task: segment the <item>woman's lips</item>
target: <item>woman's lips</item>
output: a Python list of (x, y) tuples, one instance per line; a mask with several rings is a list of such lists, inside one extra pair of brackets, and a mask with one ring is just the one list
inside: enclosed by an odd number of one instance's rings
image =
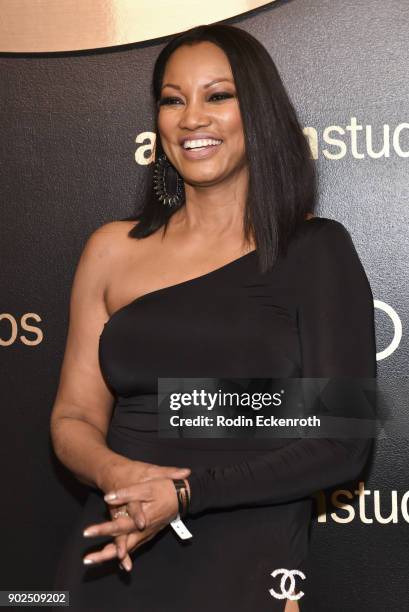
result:
[(200, 159), (210, 157), (215, 154), (220, 147), (224, 143), (221, 143), (217, 145), (208, 145), (202, 148), (192, 149), (186, 149), (182, 147), (183, 154), (185, 158), (190, 159)]

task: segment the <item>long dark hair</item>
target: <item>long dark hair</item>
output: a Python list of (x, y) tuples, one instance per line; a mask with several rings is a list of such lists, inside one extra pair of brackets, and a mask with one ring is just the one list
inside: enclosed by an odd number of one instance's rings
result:
[[(304, 222), (307, 213), (314, 213), (317, 192), (315, 167), (307, 140), (303, 133), (295, 110), (288, 96), (274, 62), (265, 47), (249, 33), (237, 27), (225, 24), (214, 24), (195, 27), (176, 36), (161, 51), (155, 63), (152, 82), (152, 90), (156, 110), (160, 95), (166, 63), (173, 52), (181, 46), (207, 41), (218, 45), (225, 53), (230, 63), (238, 98), (244, 133), (246, 155), (249, 173), (249, 183), (243, 221), (245, 241), (253, 234), (259, 258), (259, 269), (263, 272), (272, 267), (278, 257), (285, 255), (290, 239), (299, 225)], [(142, 211), (136, 216), (126, 218), (140, 221), (129, 232), (130, 237), (145, 238), (163, 226), (166, 231), (170, 217), (182, 206), (170, 208), (164, 205), (157, 199), (152, 186), (153, 163), (146, 175), (146, 184)], [(163, 152), (157, 127), (157, 111), (155, 115), (156, 141), (156, 158)]]

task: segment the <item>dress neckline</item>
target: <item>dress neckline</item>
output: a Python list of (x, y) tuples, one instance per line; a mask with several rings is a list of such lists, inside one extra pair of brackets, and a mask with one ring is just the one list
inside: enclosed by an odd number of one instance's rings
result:
[[(252, 256), (258, 251), (256, 248), (223, 265), (208, 272), (184, 281), (163, 287), (146, 293), (133, 299), (112, 313), (107, 320), (104, 325), (103, 331), (100, 333), (100, 338), (106, 326), (116, 317), (127, 309), (151, 296), (168, 291), (197, 282), (210, 277), (215, 274), (220, 273), (234, 266)], [(315, 216), (305, 220), (305, 223), (319, 219), (323, 218)]]
[(209, 277), (217, 273), (221, 272), (254, 255), (258, 249), (254, 249), (225, 264), (208, 272), (180, 282), (150, 291), (135, 298), (113, 312), (104, 324), (104, 328), (114, 318), (122, 312), (136, 303), (138, 303), (148, 297), (165, 291), (170, 290), (196, 282)]

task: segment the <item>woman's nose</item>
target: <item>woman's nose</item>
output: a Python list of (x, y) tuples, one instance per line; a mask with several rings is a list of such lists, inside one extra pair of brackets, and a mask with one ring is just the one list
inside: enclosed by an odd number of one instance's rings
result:
[(200, 125), (207, 125), (209, 122), (209, 118), (204, 107), (201, 103), (197, 102), (191, 103), (186, 104), (181, 116), (180, 121), (180, 127), (183, 128), (193, 129)]

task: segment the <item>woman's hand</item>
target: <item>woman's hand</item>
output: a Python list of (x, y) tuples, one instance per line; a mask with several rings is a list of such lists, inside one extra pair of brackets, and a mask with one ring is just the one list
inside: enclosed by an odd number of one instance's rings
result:
[[(142, 482), (157, 477), (180, 478), (187, 477), (190, 473), (190, 469), (164, 466), (125, 459), (118, 465), (107, 465), (101, 477), (101, 489), (106, 493), (120, 487), (125, 487), (134, 482)], [(86, 564), (92, 561), (103, 561), (117, 556), (126, 569), (131, 569), (132, 564), (128, 552), (130, 546), (136, 539), (130, 537), (136, 526), (138, 532), (145, 523), (145, 519), (141, 502), (135, 501), (132, 505), (132, 519), (123, 515), (114, 520), (115, 513), (121, 509), (125, 509), (129, 512), (130, 508), (126, 507), (120, 508), (113, 506), (108, 507), (113, 520), (110, 524), (115, 523), (115, 527), (123, 527), (124, 523), (128, 529), (128, 534), (116, 536), (113, 544), (107, 545), (100, 553), (90, 554), (83, 559)], [(95, 558), (95, 554), (99, 554), (101, 556)]]
[[(116, 495), (115, 499), (108, 501), (112, 507), (112, 515), (126, 504), (130, 517), (121, 516), (111, 521), (90, 526), (87, 530), (91, 536), (103, 536), (108, 535), (127, 538), (126, 545), (127, 553), (122, 562), (126, 569), (131, 570), (132, 563), (128, 553), (134, 550), (154, 537), (155, 534), (169, 524), (176, 516), (178, 512), (178, 502), (175, 487), (171, 478), (156, 478), (110, 492)], [(87, 559), (97, 562), (105, 561), (116, 556), (115, 545), (108, 544), (100, 551), (87, 555)], [(135, 530), (134, 518), (131, 509), (135, 503), (141, 504), (146, 518), (146, 526), (142, 533)], [(188, 488), (190, 484), (185, 480)]]
[[(142, 531), (132, 531), (126, 535), (119, 536), (125, 539), (126, 543), (126, 555), (119, 565), (128, 571), (132, 570), (132, 561), (129, 554), (137, 548), (152, 539), (162, 528), (166, 527), (167, 523), (163, 523), (165, 524), (149, 527)], [(117, 556), (117, 548), (114, 542), (111, 542), (104, 546), (100, 551), (87, 555), (87, 563), (99, 563), (116, 558)], [(130, 521), (125, 517), (121, 517), (122, 525), (126, 520)]]

